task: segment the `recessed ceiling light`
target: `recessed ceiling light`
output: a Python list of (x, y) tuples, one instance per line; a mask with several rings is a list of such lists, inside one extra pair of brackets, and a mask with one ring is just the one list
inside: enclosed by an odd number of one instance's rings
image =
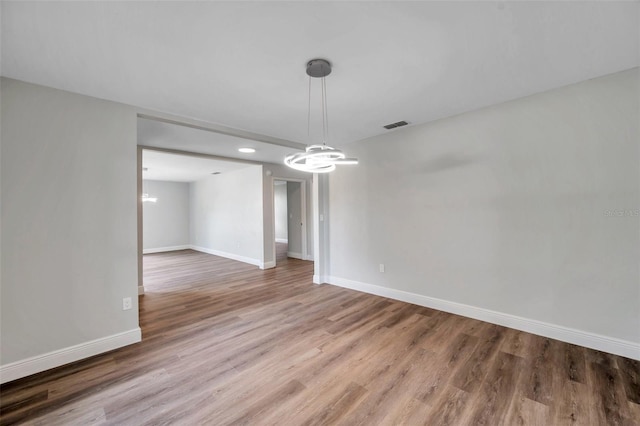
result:
[(255, 151), (255, 149), (251, 148), (239, 148), (238, 151), (244, 153), (254, 153)]

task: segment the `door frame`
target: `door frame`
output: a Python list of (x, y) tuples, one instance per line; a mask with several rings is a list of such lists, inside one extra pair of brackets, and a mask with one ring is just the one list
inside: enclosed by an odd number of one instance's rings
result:
[[(307, 236), (307, 218), (306, 207), (307, 201), (306, 192), (306, 184), (307, 180), (294, 178), (272, 176), (272, 219), (271, 223), (273, 239), (272, 243), (272, 247), (274, 258), (274, 262), (277, 267), (276, 252), (275, 229), (275, 181), (278, 180), (280, 181), (295, 182), (300, 184), (301, 192), (301, 218), (302, 260), (313, 260), (308, 257)], [(287, 212), (287, 220), (288, 218), (288, 210)]]

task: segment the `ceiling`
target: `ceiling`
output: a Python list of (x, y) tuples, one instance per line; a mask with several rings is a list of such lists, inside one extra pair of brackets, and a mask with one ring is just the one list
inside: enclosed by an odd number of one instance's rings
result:
[[(138, 118), (138, 144), (143, 146), (177, 150), (214, 155), (224, 157), (261, 162), (282, 164), (285, 156), (294, 152), (298, 152), (296, 149), (223, 134), (191, 127), (142, 118)], [(256, 152), (248, 154), (239, 152), (238, 149), (243, 147), (255, 148)]]
[(148, 170), (143, 170), (143, 179), (150, 180), (156, 180), (180, 182), (193, 182), (208, 176), (215, 172), (225, 173), (230, 171), (253, 166), (249, 164), (227, 161), (187, 155), (179, 155), (171, 153), (149, 150), (143, 150), (142, 166)]
[(311, 139), (307, 135), (308, 80), (304, 70), (307, 61), (318, 56), (334, 63), (333, 73), (327, 78), (330, 133), (330, 143), (336, 146), (386, 132), (382, 125), (406, 119), (410, 124), (422, 123), (626, 69), (639, 66), (638, 2), (170, 2), (1, 2), (1, 71), (4, 76), (302, 143), (317, 142), (314, 120)]

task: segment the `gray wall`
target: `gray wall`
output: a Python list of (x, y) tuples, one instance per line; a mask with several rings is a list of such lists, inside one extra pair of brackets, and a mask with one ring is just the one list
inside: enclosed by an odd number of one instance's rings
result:
[(143, 249), (150, 250), (189, 245), (190, 241), (189, 210), (189, 183), (147, 180), (143, 182), (144, 191), (157, 198), (157, 203), (143, 202)]
[(288, 253), (294, 257), (302, 257), (302, 230), (301, 223), (302, 219), (301, 204), (301, 183), (297, 182), (287, 182), (286, 186), (287, 194), (287, 219), (289, 240), (288, 245)]
[(244, 168), (208, 177), (192, 183), (190, 187), (191, 245), (214, 252), (221, 252), (258, 264), (263, 260), (263, 239), (262, 166), (248, 166)]
[[(399, 130), (349, 145), (348, 153), (360, 159), (360, 166), (340, 168), (330, 176), (330, 276), (397, 289), (629, 341), (640, 342), (639, 210), (640, 206), (639, 153), (639, 72), (634, 69), (427, 124)], [(386, 264), (386, 273), (378, 272), (379, 263)]]
[[(131, 342), (132, 336), (139, 335), (138, 320), (137, 208), (140, 204), (137, 194), (136, 108), (124, 105), (3, 78), (1, 88), (0, 204), (2, 219), (0, 246), (0, 331), (2, 338), (0, 357), (2, 366), (52, 352), (63, 355), (48, 359), (46, 369), (62, 358), (68, 359), (87, 352), (95, 353)], [(252, 203), (260, 212), (250, 211), (257, 228), (243, 229), (248, 239), (239, 244), (254, 247), (250, 250), (222, 248), (247, 259), (274, 259), (272, 222), (273, 198), (272, 180), (260, 166), (256, 166), (257, 192), (250, 191)], [(283, 177), (304, 178), (309, 188), (312, 176), (269, 163), (269, 169)], [(122, 311), (123, 297), (132, 297), (132, 310)], [(87, 349), (66, 351), (75, 345)], [(84, 346), (94, 340), (102, 343)], [(32, 373), (35, 364), (28, 363)], [(197, 239), (193, 243), (208, 244)], [(203, 239), (212, 235), (203, 233)]]
[(288, 236), (288, 232), (287, 217), (288, 217), (287, 210), (287, 188), (286, 184), (274, 185), (274, 206), (275, 228), (275, 236), (276, 240), (287, 240)]
[[(1, 361), (5, 364), (138, 328), (137, 284), (136, 179), (136, 113), (131, 107), (3, 78), (1, 82), (1, 215), (2, 219), (1, 254)], [(122, 297), (133, 297), (133, 309), (122, 311)]]

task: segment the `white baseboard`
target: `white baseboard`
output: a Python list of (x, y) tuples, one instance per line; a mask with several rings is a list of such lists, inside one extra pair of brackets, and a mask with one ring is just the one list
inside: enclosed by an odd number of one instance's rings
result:
[(254, 265), (260, 267), (262, 266), (262, 260), (250, 258), (232, 253), (225, 252), (213, 249), (202, 247), (192, 245), (188, 247), (193, 250), (198, 251), (218, 256), (238, 261)]
[(268, 261), (270, 262), (265, 262), (260, 265), (260, 269), (270, 269), (276, 267), (276, 262), (274, 261)]
[(314, 261), (315, 261), (314, 256), (312, 255), (307, 255), (305, 259), (303, 260)]
[(143, 249), (143, 254), (149, 254), (156, 253), (173, 251), (189, 249), (191, 247), (188, 245), (182, 245), (178, 246), (173, 246), (167, 247), (153, 248)]
[(303, 257), (301, 253), (293, 252), (287, 252), (287, 257), (303, 260)]
[[(326, 276), (318, 275), (314, 274), (313, 277), (312, 282), (315, 284), (320, 284), (329, 283), (325, 277)], [(334, 284), (337, 285), (339, 284)]]
[(276, 238), (275, 237), (275, 242), (280, 243), (288, 243), (288, 239)]
[(144, 295), (145, 291), (144, 292), (144, 287), (142, 286), (138, 286), (138, 295)]
[(141, 341), (141, 328), (136, 328), (131, 330), (76, 345), (29, 358), (0, 366), (0, 383), (4, 383), (57, 367), (122, 347)]
[(406, 302), (472, 318), (491, 323), (574, 344), (630, 358), (640, 360), (640, 344), (633, 342), (610, 337), (531, 319), (521, 317), (450, 301), (430, 297), (414, 293), (360, 282), (333, 276), (321, 277), (314, 275), (313, 282), (318, 283), (326, 282), (334, 285)]

